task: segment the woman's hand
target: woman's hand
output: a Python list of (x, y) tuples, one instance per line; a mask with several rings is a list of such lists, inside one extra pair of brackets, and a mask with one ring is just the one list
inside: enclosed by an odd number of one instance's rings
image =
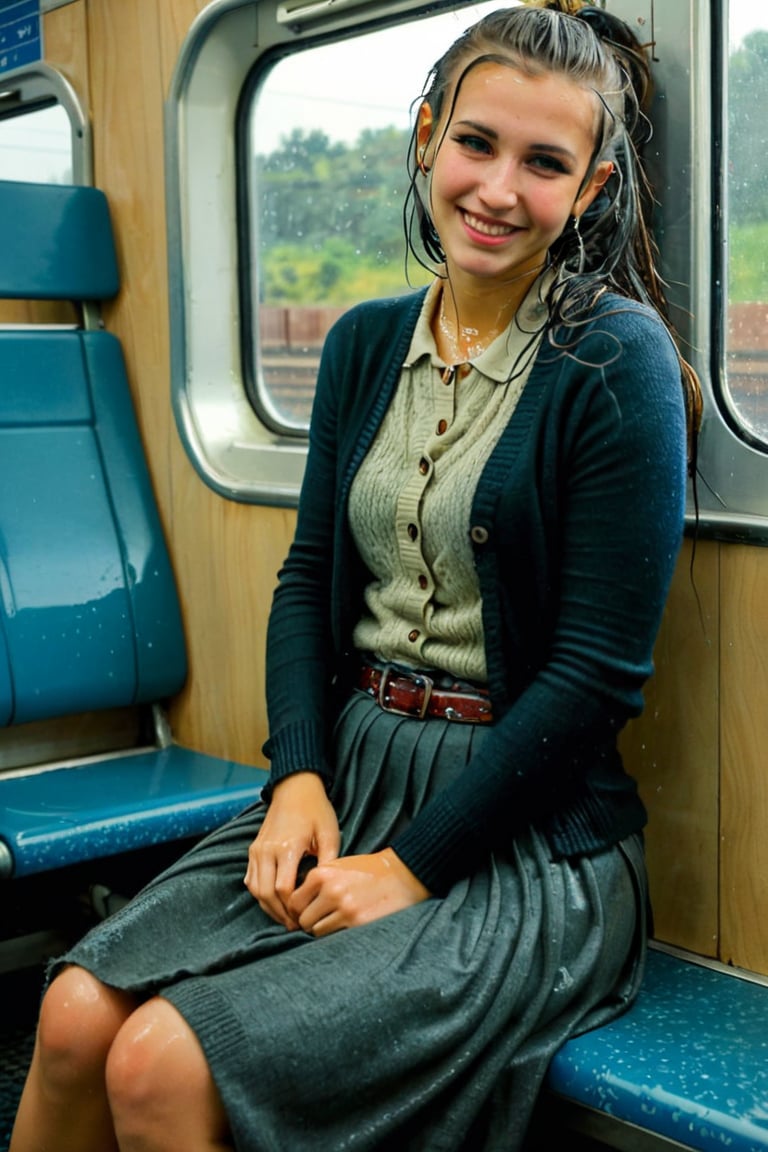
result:
[(297, 875), (302, 859), (309, 855), (317, 858), (318, 863), (326, 865), (338, 856), (340, 836), (336, 814), (327, 796), (323, 782), (314, 772), (302, 772), (288, 777), (276, 784), (261, 830), (249, 848), (249, 861), (244, 883), (264, 911), (276, 921), (292, 931), (299, 927), (298, 919), (290, 909), (289, 902), (296, 887)]
[(407, 867), (390, 847), (374, 854), (343, 857), (313, 868), (288, 901), (289, 912), (302, 929), (316, 936), (324, 936), (344, 928), (362, 925), (429, 898), (430, 892)]

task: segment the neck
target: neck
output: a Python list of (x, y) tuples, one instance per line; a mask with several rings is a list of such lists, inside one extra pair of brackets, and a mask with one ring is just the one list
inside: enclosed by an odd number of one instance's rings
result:
[(449, 274), (443, 286), (441, 297), (432, 322), (433, 333), (440, 356), (448, 364), (463, 363), (480, 355), (508, 326), (542, 268), (538, 267), (525, 272), (501, 285), (488, 285), (487, 290), (481, 283), (479, 291), (476, 282), (466, 286)]

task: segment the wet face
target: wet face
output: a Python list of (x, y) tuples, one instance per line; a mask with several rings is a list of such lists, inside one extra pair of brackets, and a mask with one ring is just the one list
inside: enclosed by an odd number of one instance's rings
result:
[(429, 107), (422, 108), (418, 134), (425, 162), (431, 166), (430, 202), (432, 217), (446, 255), (450, 276), (500, 285), (542, 265), (551, 245), (561, 233), (572, 215), (581, 216), (611, 172), (610, 163), (600, 164), (586, 187), (582, 187), (594, 149), (596, 115), (595, 96), (566, 77), (549, 73), (533, 76), (501, 63), (483, 62), (465, 74), (453, 109), (447, 99), (449, 123), (441, 122), (432, 130)]

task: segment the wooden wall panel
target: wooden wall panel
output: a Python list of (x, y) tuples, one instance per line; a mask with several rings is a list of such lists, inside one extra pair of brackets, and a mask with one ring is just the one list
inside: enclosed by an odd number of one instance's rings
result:
[(73, 86), (85, 110), (90, 109), (90, 87), (88, 61), (88, 37), (86, 0), (76, 1), (46, 13), (44, 17), (43, 32), (45, 59), (57, 68)]
[(636, 777), (650, 816), (646, 838), (656, 938), (714, 957), (718, 951), (718, 695), (719, 673), (718, 604), (720, 546), (710, 542), (698, 543), (692, 577), (690, 569), (691, 545), (687, 540), (678, 563), (655, 653), (656, 673), (647, 686), (645, 713), (623, 734), (622, 747), (628, 769)]
[(9, 300), (3, 299), (0, 303), (0, 323), (24, 325), (29, 324), (74, 324), (79, 323), (78, 311), (73, 305), (66, 301)]
[(722, 677), (720, 706), (722, 719), (722, 845), (721, 899), (722, 959), (740, 966), (768, 974), (768, 550), (743, 546), (723, 548), (722, 579)]
[[(175, 488), (175, 523), (183, 525), (174, 535), (176, 564), (184, 574), (185, 595), (194, 608), (187, 613), (188, 635), (192, 672), (185, 689), (171, 711), (173, 727), (182, 743), (251, 763), (265, 763), (260, 750), (267, 733), (264, 699), (264, 641), (275, 576), (293, 536), (295, 514), (289, 510), (262, 508), (225, 502), (206, 490), (204, 500), (200, 501), (201, 482), (186, 475)], [(191, 518), (179, 514), (183, 503), (189, 506)]]
[(170, 506), (167, 455), (171, 414), (169, 399), (167, 290), (163, 168), (163, 98), (157, 6), (154, 2), (116, 2), (112, 0), (88, 0), (92, 100), (94, 131), (94, 182), (107, 193), (115, 227), (122, 288), (116, 301), (104, 308), (105, 325), (121, 339), (140, 423), (151, 464), (158, 498), (167, 521)]

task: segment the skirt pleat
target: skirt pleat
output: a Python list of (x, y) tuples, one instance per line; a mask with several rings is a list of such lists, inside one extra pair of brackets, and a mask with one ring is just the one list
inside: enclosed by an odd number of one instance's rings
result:
[[(637, 991), (642, 969), (645, 879), (639, 838), (590, 857), (555, 861), (544, 838), (532, 830), (489, 858), (486, 866), (454, 885), (450, 892), (366, 925), (317, 939), (272, 923), (243, 886), (248, 848), (261, 826), (265, 809), (257, 804), (201, 842), (114, 916), (93, 930), (59, 962), (80, 964), (109, 985), (144, 996), (160, 993), (178, 1008), (200, 1040), (226, 1109), (238, 1152), (390, 1152), (513, 1152), (520, 1148), (550, 1058), (567, 1037), (622, 1011)], [(484, 727), (393, 716), (362, 693), (353, 693), (337, 725), (335, 748), (337, 771), (332, 797), (341, 825), (343, 854), (376, 852), (386, 844), (483, 749)]]

